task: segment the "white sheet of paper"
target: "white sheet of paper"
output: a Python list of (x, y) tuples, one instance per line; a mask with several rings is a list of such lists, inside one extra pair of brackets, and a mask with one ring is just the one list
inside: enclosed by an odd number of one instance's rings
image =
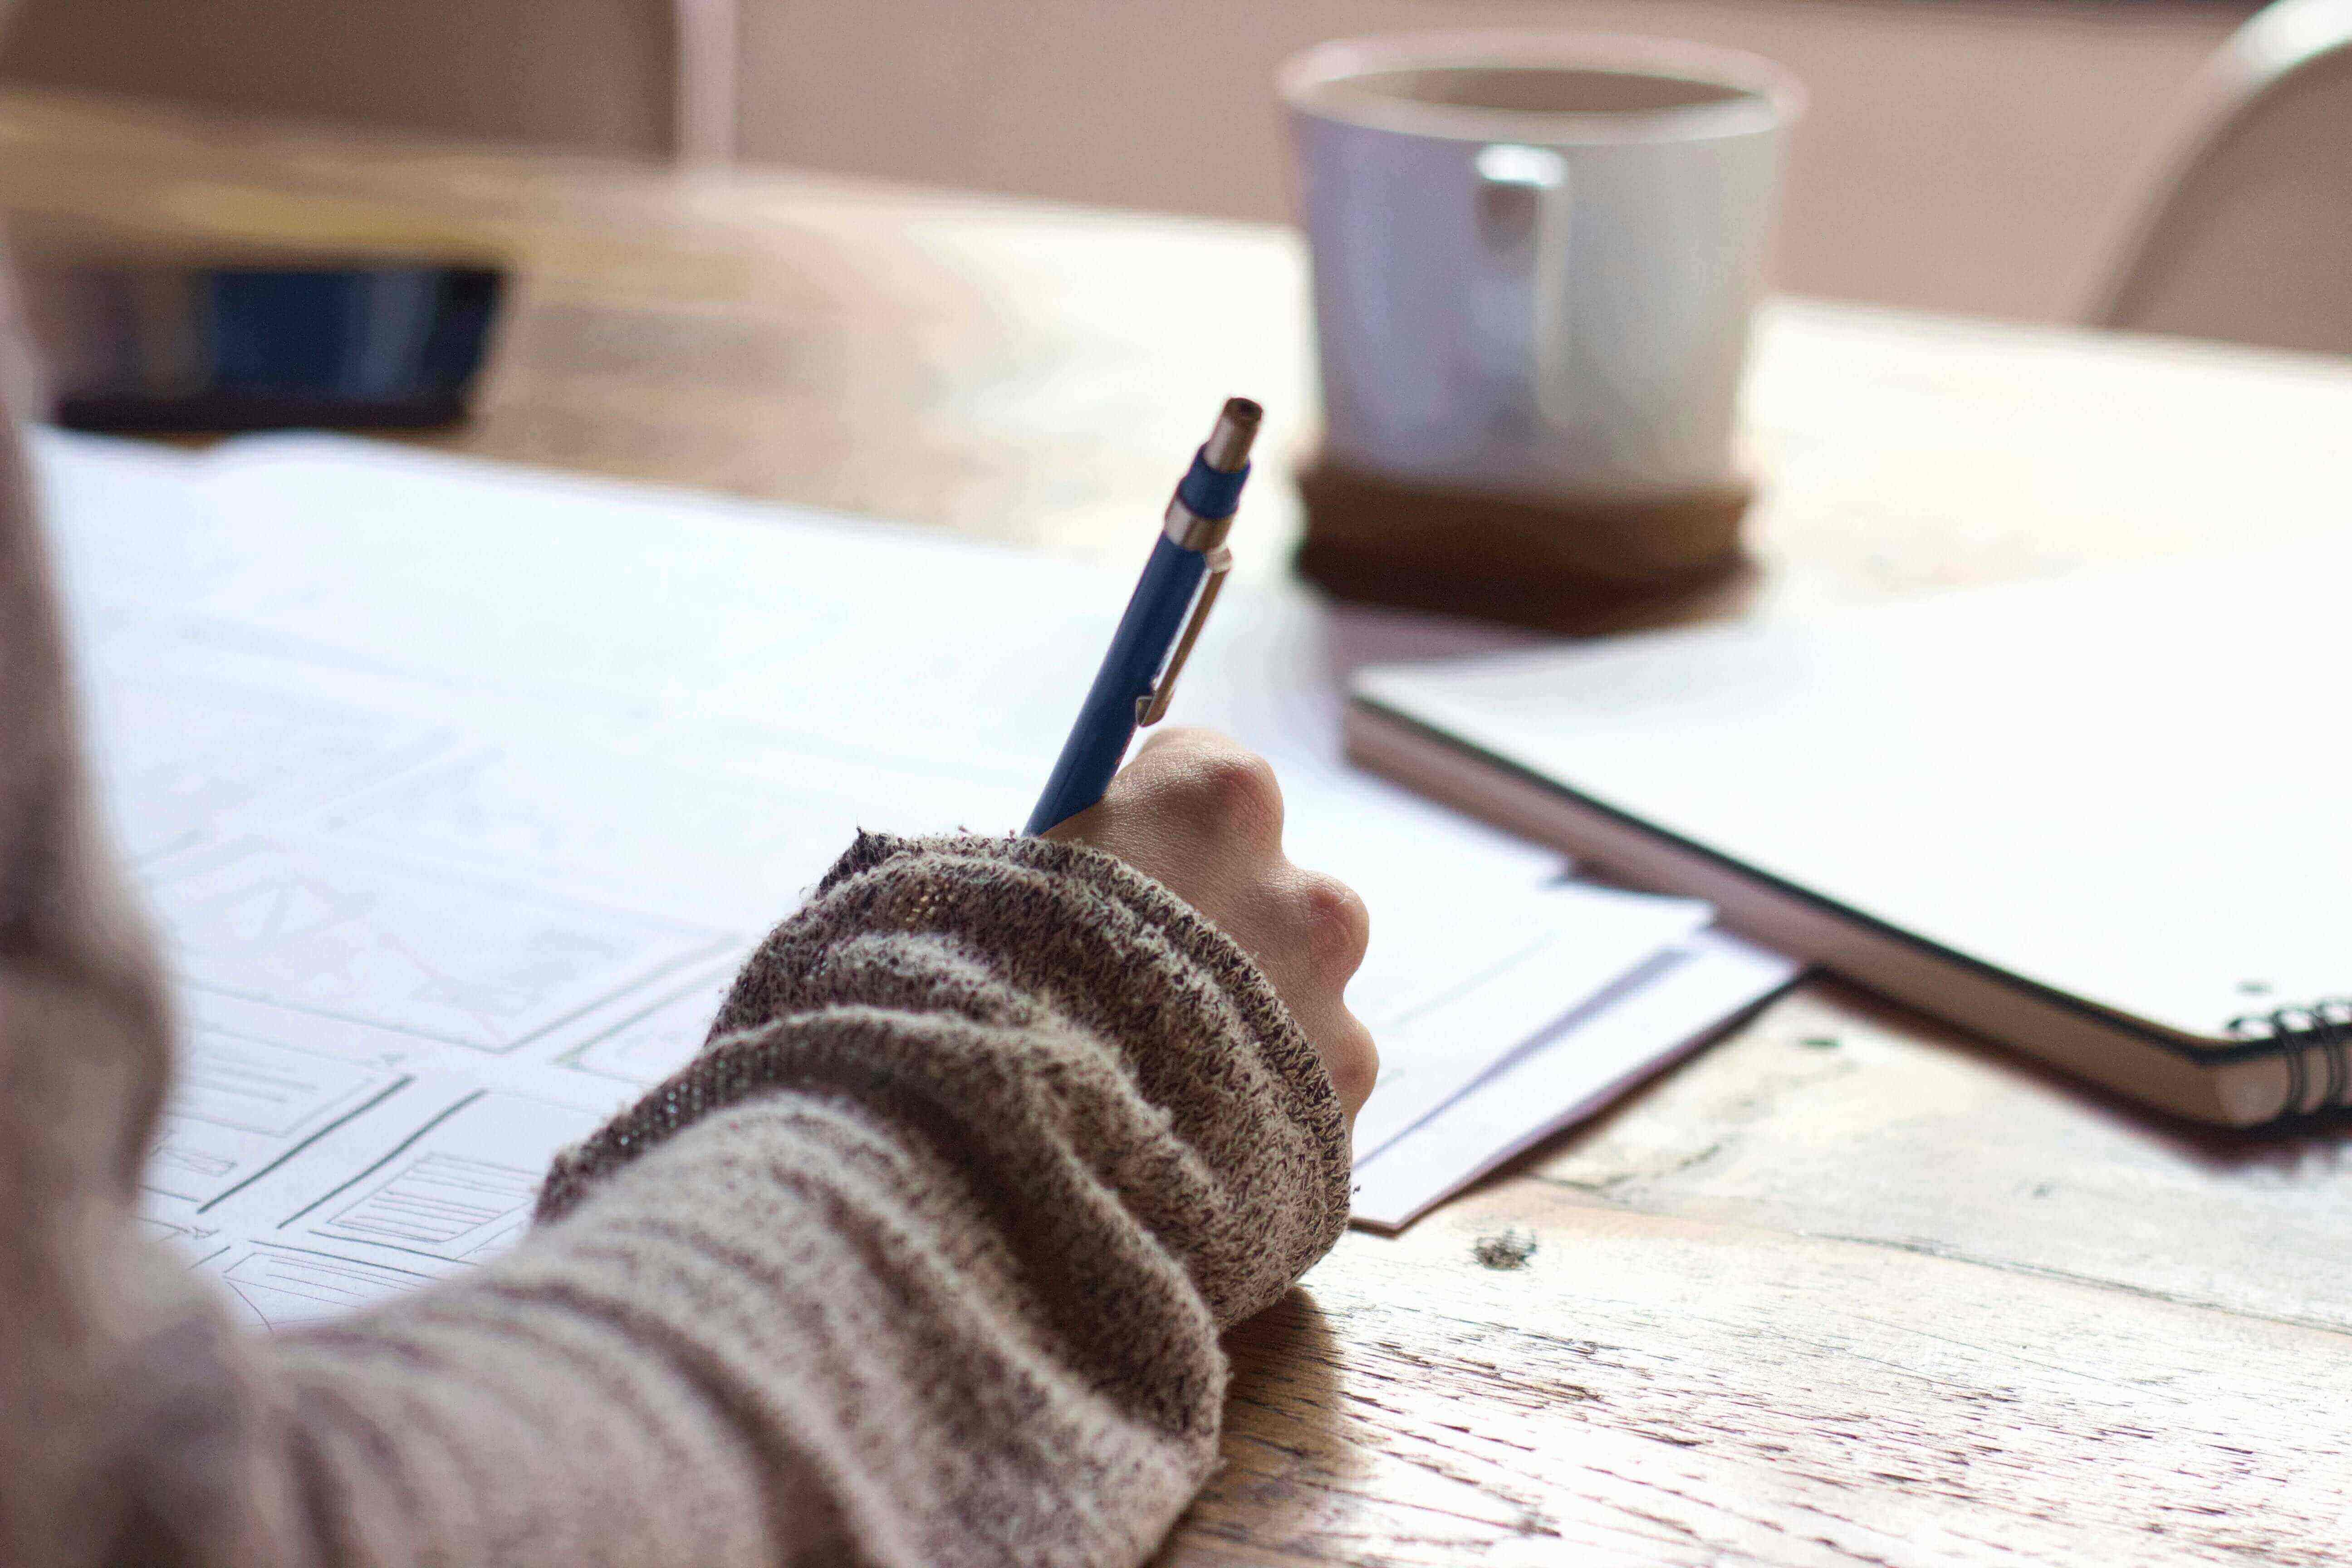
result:
[(171, 1092), (144, 1177), (149, 1192), (201, 1207), (221, 1199), (341, 1122), (363, 1112), (410, 1081), (396, 1069), (199, 1026), (185, 1038)]
[(1709, 929), (1675, 946), (1583, 1011), (1574, 1014), (1358, 1164), (1351, 1215), (1357, 1223), (1384, 1230), (1401, 1229), (1433, 1206), (1544, 1140), (1596, 1112), (1714, 1037), (1725, 1024), (1755, 1007), (1793, 981), (1801, 966), (1724, 932)]
[(307, 1239), (375, 1248), (451, 1263), (477, 1263), (509, 1247), (528, 1221), (549, 1162), (557, 1151), (593, 1133), (602, 1121), (595, 1114), (509, 1094), (485, 1092), (463, 1101), (358, 1180), (337, 1189), (291, 1215), (278, 1229)]
[(600, 906), (522, 883), (460, 874), (320, 843), (244, 839), (201, 849), (156, 869), (148, 889), (165, 924), (167, 959), (193, 985), (496, 1053), (515, 1049), (617, 992), (656, 978), (725, 945), (722, 932), (617, 908)]
[(316, 700), (205, 679), (179, 658), (168, 681), (152, 679), (157, 639), (142, 637), (129, 649), (121, 638), (96, 659), (90, 706), (100, 795), (125, 854), (138, 860), (192, 845), (247, 813), (273, 813), (333, 795), (432, 756), (449, 743), (451, 732), (419, 717)]
[(250, 1327), (272, 1331), (334, 1318), (430, 1285), (435, 1274), (347, 1258), (331, 1252), (238, 1240), (203, 1258), (197, 1266), (220, 1279), (236, 1312)]
[(569, 1058), (569, 1065), (643, 1088), (657, 1084), (690, 1063), (709, 1037), (711, 1025), (730, 987), (740, 963), (731, 962), (698, 976), (646, 1007), (608, 1032), (600, 1035)]
[(368, 1159), (288, 1166), (244, 1193), (211, 1217), (222, 1240), (198, 1258), (196, 1266), (219, 1277), (256, 1326), (273, 1329), (335, 1315), (480, 1265), (512, 1246), (527, 1229), (544, 1171), (557, 1151), (593, 1133), (616, 1101), (568, 1103), (444, 1079), (418, 1087), (405, 1115), (382, 1117)]
[[(1117, 575), (926, 533), (708, 496), (545, 474), (334, 437), (231, 441), (205, 457), (43, 432), (34, 445), (78, 632), (106, 797), (163, 929), (192, 1030), (142, 1211), (267, 1323), (306, 1321), (475, 1264), (513, 1239), (551, 1152), (692, 1058), (741, 958), (857, 830), (1009, 832), (1025, 814), (1127, 595)], [(1492, 636), (1409, 617), (1331, 611), (1303, 594), (1229, 592), (1179, 690), (1176, 718), (1225, 727), (1274, 759), (1286, 788), (1289, 853), (1354, 884), (1374, 910), (1372, 949), (1349, 1000), (1380, 1030), (1388, 1067), (1366, 1124), (1393, 1138), (1612, 979), (1706, 920), (1703, 906), (1557, 884), (1559, 858), (1347, 769), (1339, 744), (1339, 681), (1352, 662), (1492, 643)]]
[[(1392, 1010), (1359, 1013), (1374, 1031), (1382, 1059), (1378, 1081), (1356, 1124), (1354, 1147), (1359, 1161), (1376, 1154), (1434, 1108), (1444, 1104), (1520, 1047), (1652, 957), (1706, 924), (1713, 911), (1704, 903), (1580, 886), (1561, 886), (1511, 911), (1506, 931), (1484, 931), (1477, 952), (1448, 952), (1435, 939), (1422, 951), (1437, 960), (1408, 972), (1417, 984), (1393, 995)], [(1430, 924), (1465, 923), (1464, 911), (1448, 910)]]

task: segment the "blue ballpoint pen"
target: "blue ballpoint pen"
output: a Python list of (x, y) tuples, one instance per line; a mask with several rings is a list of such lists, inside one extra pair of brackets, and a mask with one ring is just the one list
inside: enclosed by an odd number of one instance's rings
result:
[(1038, 835), (1097, 803), (1120, 765), (1136, 730), (1160, 720), (1232, 562), (1224, 543), (1249, 470), (1248, 455), (1263, 414), (1255, 402), (1234, 397), (1226, 402), (1207, 441), (1197, 452), (1165, 513), (1162, 529), (1024, 833)]

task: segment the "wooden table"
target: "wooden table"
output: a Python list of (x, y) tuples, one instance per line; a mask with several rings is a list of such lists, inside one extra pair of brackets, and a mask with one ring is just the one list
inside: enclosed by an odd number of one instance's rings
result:
[[(2352, 1531), (2352, 1164), (2343, 1120), (2255, 1138), (2161, 1123), (1841, 984), (1809, 984), (1686, 1068), (1393, 1240), (1352, 1234), (1282, 1306), (1238, 1331), (1224, 1466), (1163, 1553), (1164, 1563), (2324, 1563)], [(442, 444), (506, 458), (682, 481), (896, 517), (1121, 562), (1218, 396), (1246, 389), (1274, 408), (1280, 453), (1313, 423), (1299, 247), (1280, 230), (1099, 214), (781, 175), (705, 174), (226, 125), (66, 98), (0, 98), (0, 198), (31, 237), (102, 225), (121, 243), (499, 254), (521, 280), (477, 425)], [(2352, 450), (2352, 365), (1785, 302), (1763, 323), (1749, 422), (1769, 490), (1754, 521), (1759, 572), (1737, 613), (1763, 615), (2344, 526)], [(1282, 572), (1297, 514), (1283, 485), (1254, 491), (1247, 571)], [(1522, 1267), (1481, 1264), (1478, 1243), (1511, 1229), (1536, 1243)]]

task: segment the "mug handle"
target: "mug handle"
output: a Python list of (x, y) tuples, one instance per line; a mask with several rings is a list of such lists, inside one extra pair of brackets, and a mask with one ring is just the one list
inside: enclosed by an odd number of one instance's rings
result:
[(1562, 420), (1569, 389), (1567, 262), (1570, 202), (1567, 159), (1556, 150), (1517, 143), (1494, 143), (1480, 149), (1474, 160), (1477, 231), (1487, 266), (1473, 311), (1478, 336), (1478, 357), (1494, 385), (1524, 389), (1524, 395), (1499, 405), (1537, 424)]

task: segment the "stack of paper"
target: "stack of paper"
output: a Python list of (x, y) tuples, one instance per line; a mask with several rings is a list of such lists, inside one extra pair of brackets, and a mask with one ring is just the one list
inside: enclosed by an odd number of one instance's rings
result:
[[(1354, 1216), (1358, 1223), (1385, 1231), (1402, 1228), (1439, 1202), (1559, 1131), (1598, 1111), (1632, 1088), (1677, 1061), (1790, 984), (1800, 971), (1793, 962), (1717, 930), (1697, 931), (1652, 954), (1492, 1063), (1451, 1098), (1420, 1113), (1375, 1120), (1369, 1105), (1358, 1131)], [(1376, 1125), (1378, 1142), (1366, 1140), (1367, 1124)]]
[[(328, 437), (258, 437), (195, 455), (48, 435), (36, 447), (80, 651), (107, 805), (163, 931), (191, 1030), (146, 1209), (268, 1323), (298, 1321), (472, 1265), (517, 1235), (549, 1154), (690, 1058), (739, 961), (858, 829), (1009, 831), (1026, 816), (1129, 587), (1097, 570), (890, 528), (688, 494), (551, 476)], [(1375, 912), (1373, 949), (1349, 998), (1382, 1042), (1386, 1069), (1359, 1130), (1364, 1219), (1393, 1225), (1678, 1050), (1784, 979), (1787, 966), (1705, 934), (1706, 907), (1567, 883), (1556, 858), (1347, 770), (1339, 754), (1339, 679), (1349, 663), (1412, 650), (1432, 624), (1336, 616), (1299, 594), (1230, 595), (1180, 689), (1176, 718), (1227, 727), (1274, 759), (1286, 784), (1290, 853), (1356, 884)]]

